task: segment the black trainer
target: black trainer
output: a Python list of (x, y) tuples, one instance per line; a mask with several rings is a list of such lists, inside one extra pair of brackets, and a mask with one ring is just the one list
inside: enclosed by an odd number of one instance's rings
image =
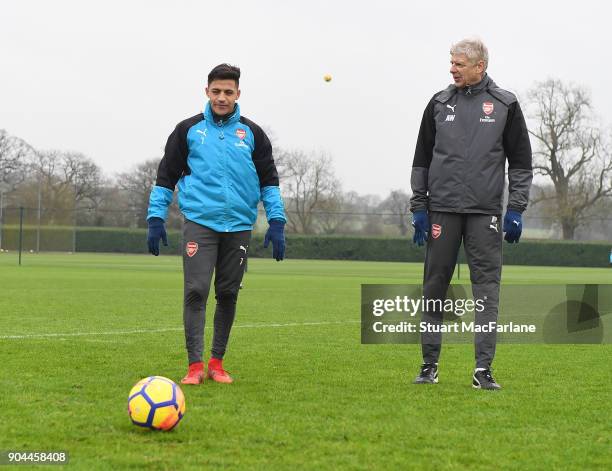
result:
[(438, 383), (438, 363), (423, 363), (420, 372), (413, 382), (413, 384), (434, 384)]
[(500, 385), (496, 383), (489, 369), (484, 370), (475, 371), (473, 375), (473, 380), (472, 384), (473, 388), (480, 389), (493, 390), (497, 390), (502, 389)]

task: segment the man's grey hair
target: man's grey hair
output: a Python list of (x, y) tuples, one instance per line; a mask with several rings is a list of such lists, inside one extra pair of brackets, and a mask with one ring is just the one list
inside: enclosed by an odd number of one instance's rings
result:
[(488, 50), (483, 41), (477, 38), (467, 38), (469, 39), (464, 39), (452, 45), (450, 50), (450, 54), (453, 55), (463, 54), (474, 64), (481, 60), (484, 60), (484, 70), (487, 71), (489, 57)]

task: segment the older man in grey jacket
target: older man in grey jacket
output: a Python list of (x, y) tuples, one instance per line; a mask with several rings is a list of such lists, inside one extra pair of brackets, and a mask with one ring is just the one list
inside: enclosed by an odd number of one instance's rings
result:
[[(505, 180), (505, 166), (508, 161), (509, 196), (503, 226), (506, 241), (518, 244), (522, 229), (522, 213), (527, 207), (532, 177), (532, 155), (526, 123), (515, 95), (497, 86), (487, 73), (488, 50), (481, 40), (467, 38), (451, 47), (451, 72), (454, 83), (432, 97), (424, 112), (417, 142), (411, 177), (412, 192), (411, 208), (415, 230), (414, 242), (420, 245), (427, 242), (424, 272), (424, 295), (425, 299), (444, 300), (456, 263), (459, 247), (463, 243), (470, 271), (474, 299), (483, 299), (484, 309), (476, 312), (476, 325), (482, 325), (497, 322), (502, 259), (502, 232), (500, 228)], [(483, 389), (500, 389), (492, 376), (491, 365), (495, 354), (496, 336), (494, 332), (476, 333), (475, 342), (476, 367), (472, 379), (473, 387)], [(441, 334), (434, 328), (421, 336), (423, 363), (415, 384), (438, 383), (438, 363), (441, 347)], [(433, 326), (442, 324), (442, 309), (433, 309), (423, 313), (423, 320)]]

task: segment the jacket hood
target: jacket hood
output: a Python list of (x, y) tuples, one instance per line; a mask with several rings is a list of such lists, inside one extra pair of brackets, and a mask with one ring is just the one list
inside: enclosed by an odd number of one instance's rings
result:
[(484, 89), (493, 88), (497, 88), (497, 86), (489, 76), (486, 72), (481, 80), (481, 81), (476, 84), (471, 85), (457, 90), (465, 95), (477, 94)]
[(445, 89), (434, 96), (435, 100), (441, 103), (445, 103), (456, 94), (469, 95), (473, 95), (477, 94), (483, 90), (497, 89), (498, 88), (494, 81), (485, 73), (481, 81), (468, 87), (460, 88), (453, 84), (451, 84)]
[[(236, 122), (240, 119), (240, 108), (238, 103), (236, 103), (233, 112), (228, 116), (223, 117), (223, 124), (226, 124)], [(214, 123), (218, 122), (220, 116), (216, 116), (213, 112), (209, 101), (205, 104), (204, 115), (205, 119)], [(217, 118), (217, 120), (214, 119)]]

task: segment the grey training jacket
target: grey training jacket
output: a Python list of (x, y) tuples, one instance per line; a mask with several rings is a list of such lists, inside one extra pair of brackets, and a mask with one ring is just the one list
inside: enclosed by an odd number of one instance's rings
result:
[(506, 158), (508, 162), (509, 197), (508, 208), (522, 213), (527, 206), (533, 174), (531, 148), (525, 120), (515, 95), (498, 87), (486, 74), (480, 83), (460, 89), (453, 85), (434, 95), (427, 106), (423, 116), (414, 157), (411, 179), (413, 195), (411, 199), (411, 212), (422, 210), (463, 213), (501, 214), (502, 210)]

